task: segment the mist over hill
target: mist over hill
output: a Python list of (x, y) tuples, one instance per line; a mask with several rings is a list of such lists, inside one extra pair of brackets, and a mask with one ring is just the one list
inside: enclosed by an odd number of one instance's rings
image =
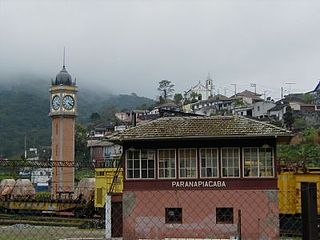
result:
[[(8, 157), (16, 155), (19, 156), (24, 152), (24, 140), (26, 135), (27, 143), (27, 147), (47, 146), (51, 145), (51, 121), (49, 115), (50, 97), (49, 93), (50, 81), (30, 76), (24, 76), (23, 78), (15, 79), (0, 79), (0, 154)], [(91, 114), (96, 111), (102, 115), (110, 108), (118, 111), (125, 110), (130, 110), (138, 108), (143, 105), (150, 106), (154, 104), (154, 101), (148, 98), (138, 96), (134, 94), (129, 95), (125, 94), (117, 95), (111, 94), (108, 90), (100, 89), (96, 90), (80, 87), (78, 94), (78, 116), (76, 121), (85, 125), (89, 123)]]

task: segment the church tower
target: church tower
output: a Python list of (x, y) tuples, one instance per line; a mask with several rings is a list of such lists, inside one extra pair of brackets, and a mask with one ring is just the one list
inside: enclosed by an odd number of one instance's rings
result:
[(52, 84), (50, 90), (51, 97), (50, 106), (50, 116), (52, 120), (52, 157), (53, 165), (52, 188), (52, 195), (56, 198), (70, 195), (74, 190), (74, 167), (75, 139), (75, 120), (77, 112), (77, 103), (76, 99), (77, 87), (75, 81), (73, 81), (71, 76), (66, 69), (65, 64), (63, 64), (63, 68), (56, 76), (55, 80), (52, 80)]
[(207, 99), (209, 99), (209, 98), (214, 96), (214, 92), (213, 81), (210, 76), (210, 74), (208, 74), (206, 82), (206, 87)]

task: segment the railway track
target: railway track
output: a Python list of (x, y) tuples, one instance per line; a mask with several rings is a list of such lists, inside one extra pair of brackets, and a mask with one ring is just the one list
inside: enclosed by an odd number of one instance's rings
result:
[(0, 225), (26, 224), (38, 226), (59, 226), (68, 227), (91, 228), (101, 228), (102, 224), (101, 219), (97, 218), (92, 218), (88, 219), (84, 218), (77, 218), (69, 216), (70, 217), (56, 216), (31, 215), (13, 214), (0, 214)]

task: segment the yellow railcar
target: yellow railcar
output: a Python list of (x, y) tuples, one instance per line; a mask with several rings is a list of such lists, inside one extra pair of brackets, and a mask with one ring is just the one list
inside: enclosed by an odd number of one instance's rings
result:
[(317, 185), (317, 200), (318, 212), (320, 215), (320, 192), (319, 188), (320, 180), (320, 170), (314, 170), (310, 169), (306, 172), (298, 171), (285, 171), (281, 172), (278, 176), (279, 200), (279, 208), (280, 214), (301, 214), (301, 182), (315, 182)]
[(95, 171), (95, 176), (96, 180), (95, 183), (96, 185), (95, 190), (95, 194), (94, 203), (96, 208), (104, 208), (105, 204), (105, 198), (106, 194), (122, 193), (123, 191), (123, 169), (121, 168), (96, 168)]

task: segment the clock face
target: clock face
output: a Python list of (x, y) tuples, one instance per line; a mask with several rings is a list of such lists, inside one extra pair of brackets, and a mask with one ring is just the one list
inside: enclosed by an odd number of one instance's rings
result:
[(71, 95), (67, 95), (63, 97), (63, 101), (62, 102), (63, 106), (66, 110), (70, 110), (73, 109), (74, 105), (75, 105), (75, 101), (73, 97)]
[(52, 99), (52, 107), (54, 110), (58, 110), (60, 108), (61, 104), (61, 100), (59, 96), (57, 95), (55, 95)]

